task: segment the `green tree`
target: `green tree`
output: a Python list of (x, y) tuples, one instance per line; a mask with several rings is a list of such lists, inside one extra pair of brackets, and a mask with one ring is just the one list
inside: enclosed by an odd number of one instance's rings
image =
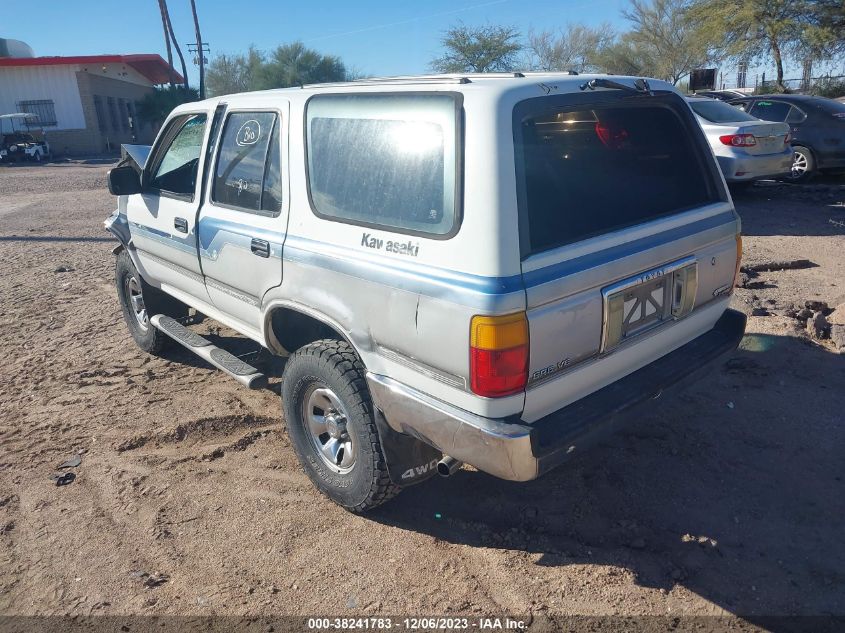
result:
[(491, 25), (476, 27), (470, 27), (460, 24), (447, 30), (440, 40), (445, 50), (443, 55), (432, 60), (429, 67), (436, 72), (445, 73), (475, 73), (512, 71), (517, 63), (517, 55), (522, 49), (519, 32), (515, 27)]
[(155, 126), (160, 125), (167, 117), (174, 108), (181, 104), (198, 100), (198, 92), (194, 89), (186, 88), (181, 85), (156, 88), (145, 96), (138, 104), (138, 115), (141, 120)]
[(717, 46), (725, 55), (750, 59), (771, 56), (776, 68), (776, 89), (781, 92), (787, 92), (784, 83), (784, 61), (789, 52), (803, 44), (805, 35), (807, 2), (803, 0), (692, 0), (688, 15)]
[(556, 32), (546, 30), (538, 32), (529, 31), (527, 47), (530, 55), (530, 65), (533, 69), (543, 71), (563, 71), (572, 70), (580, 73), (598, 70), (602, 52), (616, 40), (616, 34), (608, 22), (596, 27), (570, 23)]
[(280, 46), (267, 55), (264, 62), (256, 69), (254, 77), (254, 89), (265, 89), (291, 87), (312, 83), (321, 83), (343, 81), (347, 80), (347, 70), (340, 57), (325, 55), (306, 47), (302, 42), (299, 41)]
[(264, 59), (263, 54), (251, 46), (246, 54), (219, 54), (211, 61), (206, 69), (206, 86), (209, 96), (217, 96), (253, 90), (255, 83), (254, 78), (258, 69), (263, 65)]
[(623, 16), (630, 22), (632, 27), (627, 38), (633, 48), (639, 50), (654, 63), (653, 76), (676, 84), (693, 69), (704, 66), (711, 58), (711, 52), (714, 47), (714, 39), (711, 34), (690, 17), (687, 12), (688, 0), (631, 0), (629, 9), (623, 11)]
[(660, 63), (656, 57), (654, 50), (643, 46), (635, 41), (630, 33), (625, 33), (612, 43), (597, 52), (594, 62), (595, 66), (601, 71), (613, 74), (647, 77), (659, 77), (661, 73), (659, 69)]
[(845, 2), (841, 0), (805, 0), (804, 19), (806, 23), (802, 37), (804, 48), (820, 56), (833, 56), (845, 52)]

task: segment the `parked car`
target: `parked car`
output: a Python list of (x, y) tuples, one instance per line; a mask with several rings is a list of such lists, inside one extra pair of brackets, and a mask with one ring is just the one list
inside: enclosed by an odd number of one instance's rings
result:
[(657, 409), (666, 390), (692, 380), (735, 349), (744, 332), (745, 316), (728, 308), (741, 254), (740, 223), (701, 128), (680, 93), (663, 81), (549, 73), (392, 78), (224, 96), (179, 106), (171, 113), (148, 154), (134, 147), (109, 175), (109, 190), (120, 199), (106, 226), (117, 239), (116, 286), (128, 330), (141, 350), (159, 355), (173, 339), (249, 387), (266, 385), (263, 373), (184, 326), (191, 307), (279, 355), (288, 355), (281, 386), (285, 423), (300, 464), (317, 488), (345, 508), (364, 512), (436, 472), (449, 476), (464, 462), (504, 480), (530, 481), (585, 449), (592, 439), (631, 416)]
[(0, 161), (14, 162), (19, 161), (31, 161), (40, 162), (50, 157), (51, 153), (49, 144), (42, 129), (37, 125), (38, 115), (26, 113), (15, 113), (11, 114), (0, 115)]
[(845, 168), (845, 104), (822, 97), (799, 95), (763, 95), (734, 100), (729, 102), (758, 118), (769, 121), (785, 122), (791, 126), (791, 141), (795, 154), (792, 170), (792, 177), (797, 180), (811, 176), (814, 172), (828, 170), (837, 170)]
[(760, 120), (722, 101), (703, 97), (687, 99), (700, 124), (715, 155), (725, 179), (730, 183), (750, 183), (759, 179), (790, 175), (793, 159), (793, 151), (789, 142), (789, 126), (785, 123), (774, 123)]

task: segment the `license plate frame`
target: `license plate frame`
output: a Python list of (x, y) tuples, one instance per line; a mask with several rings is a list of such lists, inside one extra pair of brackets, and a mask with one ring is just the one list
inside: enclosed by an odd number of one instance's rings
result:
[(667, 322), (682, 318), (691, 312), (694, 308), (698, 277), (697, 271), (698, 265), (695, 257), (690, 256), (657, 268), (651, 269), (602, 288), (603, 310), (602, 333), (600, 354), (612, 351), (624, 343)]

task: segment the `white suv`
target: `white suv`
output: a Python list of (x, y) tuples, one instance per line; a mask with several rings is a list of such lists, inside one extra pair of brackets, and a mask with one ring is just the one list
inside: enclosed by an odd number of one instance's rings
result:
[(528, 481), (559, 464), (640, 404), (654, 406), (653, 399), (735, 349), (744, 331), (745, 317), (727, 308), (740, 258), (740, 224), (713, 155), (684, 98), (665, 82), (622, 77), (508, 74), (393, 78), (233, 95), (182, 105), (171, 114), (152, 148), (127, 147), (128, 159), (109, 173), (109, 184), (120, 205), (105, 225), (119, 240), (116, 281), (129, 331), (142, 350), (158, 354), (172, 338), (252, 388), (267, 383), (260, 372), (185, 327), (189, 306), (287, 358), (282, 389), (285, 424), (304, 469), (319, 489), (347, 509), (365, 511), (437, 471), (448, 476), (464, 462), (503, 479)]

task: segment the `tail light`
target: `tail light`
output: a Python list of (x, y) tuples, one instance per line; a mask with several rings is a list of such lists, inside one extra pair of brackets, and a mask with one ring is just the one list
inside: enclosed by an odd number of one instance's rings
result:
[(471, 321), (470, 344), (470, 377), (471, 389), (475, 394), (486, 397), (501, 397), (517, 393), (525, 389), (527, 381), (529, 350), (528, 323), (525, 312), (501, 316), (474, 316)]
[(756, 146), (756, 140), (753, 134), (736, 134), (734, 135), (724, 135), (719, 137), (720, 140), (724, 145), (740, 147)]
[(602, 144), (609, 148), (617, 150), (622, 148), (629, 135), (627, 130), (619, 125), (611, 123), (596, 122), (595, 127), (595, 131)]
[(789, 132), (787, 132), (784, 138), (784, 143), (785, 145), (789, 145), (791, 140), (791, 133)]

